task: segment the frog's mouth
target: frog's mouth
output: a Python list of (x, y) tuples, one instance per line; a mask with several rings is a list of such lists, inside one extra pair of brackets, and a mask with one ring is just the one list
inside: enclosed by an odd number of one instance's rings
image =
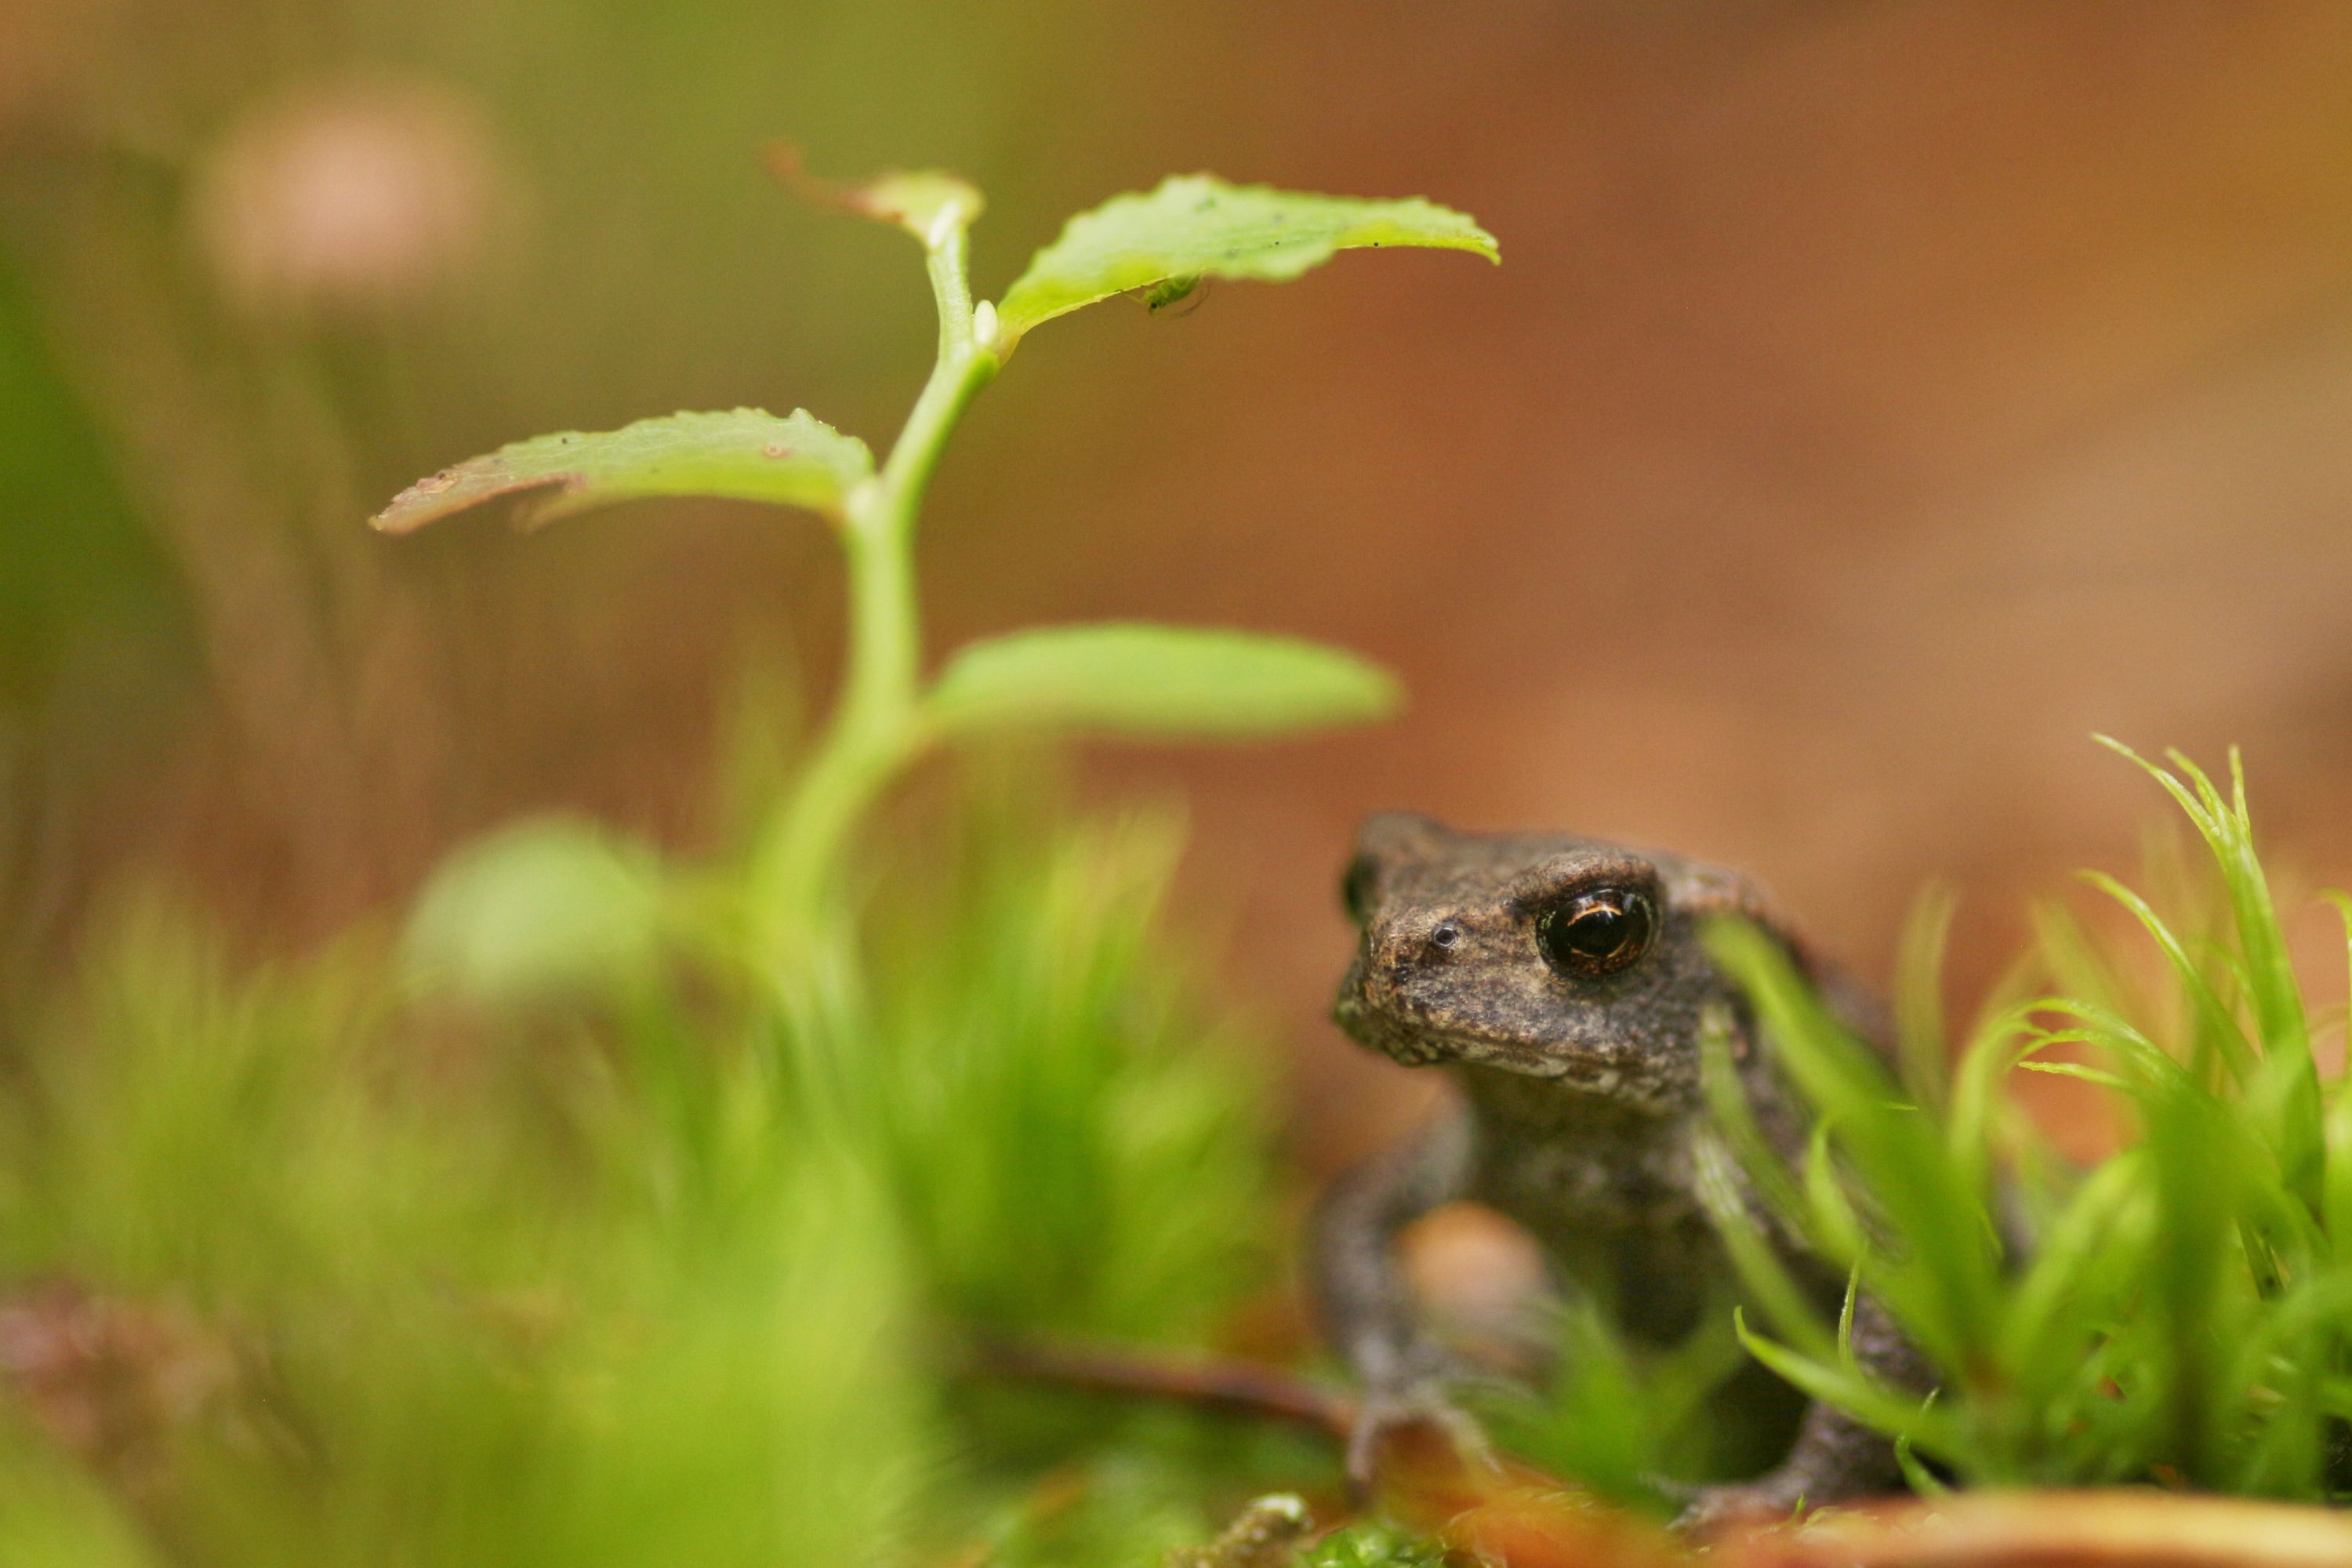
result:
[(1523, 1040), (1460, 1028), (1423, 1016), (1410, 1016), (1368, 995), (1360, 974), (1352, 969), (1335, 997), (1331, 1018), (1349, 1038), (1408, 1068), (1459, 1064), (1496, 1068), (1532, 1078), (1558, 1080), (1603, 1095), (1615, 1089), (1622, 1075), (1619, 1065), (1580, 1051), (1543, 1047)]

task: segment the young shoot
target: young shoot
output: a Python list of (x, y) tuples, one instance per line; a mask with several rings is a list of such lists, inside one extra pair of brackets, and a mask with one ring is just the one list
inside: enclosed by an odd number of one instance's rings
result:
[(968, 646), (927, 675), (912, 555), (923, 493), (959, 419), (1032, 330), (1118, 293), (1172, 300), (1206, 278), (1288, 280), (1348, 248), (1417, 247), (1465, 250), (1498, 260), (1496, 241), (1467, 216), (1423, 200), (1361, 200), (1234, 185), (1207, 175), (1176, 177), (1073, 218), (995, 302), (971, 299), (967, 237), (984, 204), (977, 189), (942, 172), (895, 173), (852, 185), (814, 181), (788, 157), (779, 170), (802, 195), (901, 227), (922, 246), (940, 322), (935, 366), (879, 467), (866, 444), (799, 410), (782, 417), (755, 409), (670, 415), (601, 434), (562, 433), (516, 443), (420, 480), (373, 520), (383, 531), (404, 533), (495, 498), (514, 497), (516, 522), (530, 527), (612, 502), (655, 496), (732, 498), (796, 507), (825, 518), (840, 545), (848, 579), (848, 645), (841, 690), (803, 770), (761, 836), (753, 881), (756, 913), (773, 957), (789, 966), (819, 937), (844, 854), (877, 798), (915, 761), (940, 743), (1021, 730), (1162, 738), (1253, 737), (1373, 721), (1397, 706), (1397, 686), (1383, 671), (1344, 651), (1285, 637), (1193, 627), (1124, 623), (1035, 628)]

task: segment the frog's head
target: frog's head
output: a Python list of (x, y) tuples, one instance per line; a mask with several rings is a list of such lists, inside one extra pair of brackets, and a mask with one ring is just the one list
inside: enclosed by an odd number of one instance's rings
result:
[(1343, 897), (1360, 939), (1334, 1005), (1334, 1018), (1352, 1038), (1408, 1066), (1456, 1063), (1500, 1068), (1661, 1111), (1695, 1102), (1698, 1074), (1698, 1029), (1703, 1008), (1731, 992), (1701, 944), (1700, 927), (1708, 913), (1759, 910), (1753, 889), (1734, 873), (1577, 837), (1459, 833), (1423, 816), (1387, 813), (1366, 822), (1343, 882)]

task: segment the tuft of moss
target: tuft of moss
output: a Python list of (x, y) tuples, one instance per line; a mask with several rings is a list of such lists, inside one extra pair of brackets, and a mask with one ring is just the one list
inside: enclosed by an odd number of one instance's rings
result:
[[(1948, 1084), (1913, 1050), (1895, 1071), (1838, 1028), (1771, 945), (1752, 930), (1727, 924), (1714, 934), (1716, 950), (1749, 993), (1790, 1077), (1822, 1120), (1811, 1160), (1795, 1182), (1767, 1170), (1724, 1062), (1713, 1064), (1724, 1142), (1790, 1225), (1887, 1307), (1936, 1364), (1941, 1383), (1928, 1401), (1876, 1384), (1843, 1351), (1839, 1326), (1810, 1319), (1773, 1274), (1768, 1249), (1737, 1243), (1748, 1223), (1727, 1203), (1718, 1215), (1759, 1300), (1774, 1304), (1770, 1334), (1741, 1329), (1748, 1347), (1783, 1377), (1898, 1437), (1917, 1484), (2074, 1485), (2154, 1480), (2228, 1493), (2317, 1500), (2340, 1496), (2352, 1398), (2352, 1100), (2341, 1063), (2324, 1068), (2313, 1046), (2320, 1013), (2303, 994), (2260, 855), (2236, 756), (2226, 789), (2176, 752), (2167, 767), (2132, 757), (2186, 815), (2204, 855), (2203, 873), (2170, 876), (2169, 909), (2102, 874), (2085, 879), (2125, 911), (2154, 958), (2152, 984), (2120, 978), (2149, 968), (2061, 911), (2043, 911), (2029, 990), (1999, 1000), (1972, 1030)], [(2090, 1086), (2136, 1135), (2085, 1169), (2062, 1161), (2006, 1090), (2011, 1073), (2058, 1074)], [(1940, 1011), (1919, 942), (1897, 1012), (1916, 1020)]]
[(1301, 1553), (1297, 1560), (1298, 1568), (1444, 1568), (1450, 1560), (1440, 1545), (1386, 1525), (1374, 1522), (1353, 1525), (1330, 1534)]

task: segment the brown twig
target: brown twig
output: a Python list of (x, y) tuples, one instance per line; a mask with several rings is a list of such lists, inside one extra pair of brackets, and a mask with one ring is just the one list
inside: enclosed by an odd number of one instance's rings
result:
[(1052, 1384), (1093, 1392), (1163, 1399), (1295, 1425), (1344, 1441), (1354, 1422), (1356, 1405), (1352, 1397), (1325, 1388), (1277, 1366), (1236, 1357), (1159, 1352), (1050, 1340), (983, 1340), (973, 1342), (970, 1357), (971, 1371), (992, 1378)]

